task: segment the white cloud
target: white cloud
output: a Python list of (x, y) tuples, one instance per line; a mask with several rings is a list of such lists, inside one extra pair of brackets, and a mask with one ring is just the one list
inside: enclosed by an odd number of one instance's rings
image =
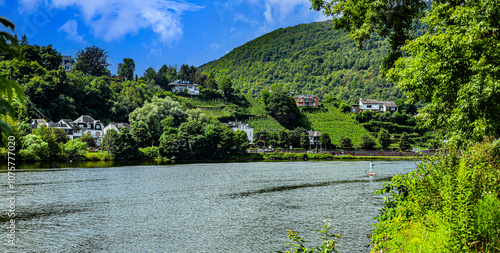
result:
[(78, 35), (77, 28), (77, 24), (76, 20), (69, 20), (69, 21), (59, 28), (58, 29), (59, 33), (61, 31), (63, 31), (67, 33), (67, 39), (72, 40), (79, 43), (83, 44), (88, 43), (82, 38), (85, 36), (81, 35)]
[(22, 6), (35, 3), (44, 2), (52, 8), (60, 8), (75, 7), (79, 10), (85, 24), (91, 27), (94, 35), (108, 41), (120, 39), (129, 34), (134, 34), (143, 29), (150, 29), (157, 35), (160, 42), (169, 44), (182, 36), (181, 13), (188, 11), (196, 11), (204, 7), (193, 4), (179, 1), (159, 0), (87, 0), (83, 1), (79, 0), (20, 0)]
[(266, 11), (264, 12), (264, 16), (266, 20), (268, 23), (272, 23), (273, 21), (272, 11), (271, 7), (269, 3), (266, 3)]

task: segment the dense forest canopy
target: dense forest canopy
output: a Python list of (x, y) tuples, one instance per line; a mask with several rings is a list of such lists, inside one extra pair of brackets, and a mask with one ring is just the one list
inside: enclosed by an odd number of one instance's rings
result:
[(402, 92), (395, 88), (393, 84), (381, 78), (379, 72), (382, 61), (388, 49), (388, 44), (386, 40), (375, 37), (365, 43), (365, 50), (359, 50), (354, 40), (350, 38), (348, 33), (332, 29), (331, 21), (326, 21), (279, 29), (251, 41), (233, 50), (222, 58), (199, 67), (205, 74), (214, 72), (217, 79), (230, 75), (235, 87), (246, 93), (258, 94), (263, 88), (278, 84), (287, 90), (301, 94), (313, 94), (325, 99), (327, 93), (354, 104), (361, 98), (371, 98), (385, 100), (396, 100), (402, 97)]

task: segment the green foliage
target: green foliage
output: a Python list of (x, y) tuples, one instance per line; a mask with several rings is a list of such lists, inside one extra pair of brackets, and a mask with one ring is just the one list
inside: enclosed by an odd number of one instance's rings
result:
[(79, 50), (77, 54), (77, 59), (74, 69), (81, 72), (86, 75), (99, 76), (105, 75), (109, 75), (109, 70), (106, 68), (110, 65), (107, 61), (108, 56), (106, 52), (102, 49), (94, 45), (90, 47), (86, 47), (85, 50)]
[(400, 151), (406, 151), (410, 149), (411, 147), (410, 139), (408, 135), (405, 133), (403, 133), (398, 144)]
[[(337, 238), (341, 238), (341, 234), (334, 234), (329, 231), (331, 228), (330, 219), (325, 219), (325, 225), (323, 225), (324, 230), (318, 232), (323, 235), (320, 237), (323, 241), (322, 245), (312, 248), (308, 248), (304, 246), (307, 241), (303, 238), (299, 236), (297, 232), (289, 230), (287, 232), (287, 238), (293, 243), (287, 244), (284, 246), (292, 246), (290, 250), (289, 250), (284, 253), (312, 253), (317, 252), (326, 253), (337, 252), (336, 248)], [(274, 251), (279, 253), (283, 253), (283, 251)]]
[(294, 99), (288, 93), (279, 86), (270, 93), (268, 98), (264, 100), (266, 104), (265, 109), (269, 114), (271, 116), (277, 120), (280, 124), (286, 128), (293, 128), (297, 127), (301, 125), (301, 116), (298, 108)]
[(222, 78), (219, 84), (219, 89), (223, 92), (224, 96), (228, 96), (234, 91), (232, 85), (231, 79), (228, 77), (226, 76)]
[(87, 147), (96, 147), (96, 142), (94, 138), (92, 137), (90, 132), (87, 132), (80, 137), (80, 141), (86, 143)]
[(76, 140), (71, 140), (67, 142), (64, 146), (64, 151), (69, 159), (72, 160), (79, 160), (84, 158), (88, 151), (89, 150), (87, 144), (78, 139), (74, 139)]
[(109, 129), (111, 130), (107, 130), (105, 135), (103, 137), (103, 146), (108, 152), (109, 153), (116, 154), (117, 149), (116, 148), (118, 136), (118, 132), (114, 129)]
[(378, 141), (382, 148), (382, 149), (386, 149), (389, 147), (392, 142), (390, 135), (388, 131), (384, 129), (381, 129), (378, 134)]
[(139, 159), (140, 157), (139, 150), (137, 142), (134, 138), (133, 135), (128, 128), (122, 128), (120, 134), (119, 132), (118, 137), (116, 141), (116, 151), (115, 158), (119, 160), (132, 160)]
[(119, 63), (118, 66), (118, 75), (124, 77), (126, 81), (127, 80), (133, 80), (134, 73), (135, 69), (135, 63), (133, 59), (129, 58), (124, 58), (123, 61), (123, 63)]
[(61, 149), (58, 144), (57, 138), (53, 129), (52, 128), (48, 128), (44, 125), (42, 125), (36, 128), (37, 129), (32, 130), (32, 134), (37, 135), (41, 137), (42, 141), (46, 142), (48, 145), (49, 152), (51, 157), (55, 157), (61, 150)]
[(139, 152), (142, 159), (149, 160), (153, 160), (161, 158), (160, 152), (160, 148), (158, 147), (148, 147), (144, 148), (139, 148)]
[(163, 131), (161, 126), (161, 122), (164, 118), (169, 117), (174, 117), (174, 125), (178, 126), (187, 119), (187, 115), (182, 109), (179, 102), (175, 101), (169, 97), (162, 98), (154, 97), (150, 103), (147, 102), (140, 108), (135, 109), (131, 114), (130, 112), (129, 120), (132, 125), (136, 122), (143, 121), (148, 127), (151, 132), (152, 138), (154, 141), (158, 141)]
[(363, 134), (360, 138), (358, 146), (362, 149), (373, 149), (377, 144), (374, 138), (370, 137), (372, 136), (368, 134)]
[(395, 89), (392, 83), (384, 81), (380, 76), (379, 71), (381, 62), (387, 50), (388, 43), (376, 36), (366, 43), (366, 50), (358, 51), (354, 42), (349, 38), (349, 34), (338, 30), (331, 29), (331, 21), (303, 24), (273, 31), (247, 43), (233, 50), (218, 60), (206, 64), (200, 67), (206, 74), (213, 73), (218, 80), (230, 73), (234, 88), (238, 88), (244, 93), (255, 95), (259, 94), (264, 88), (277, 84), (281, 85), (285, 90), (295, 92), (295, 94), (313, 94), (323, 99), (328, 93), (349, 103), (357, 103), (360, 97), (365, 98), (375, 98), (383, 100), (395, 100), (402, 97), (402, 93)]
[(137, 142), (139, 148), (144, 148), (152, 145), (153, 143), (152, 135), (151, 134), (148, 126), (145, 122), (141, 121), (137, 122), (135, 122), (131, 125), (132, 131), (132, 133), (134, 137)]
[[(11, 133), (10, 125), (5, 122), (4, 117), (8, 115), (12, 117), (14, 116), (14, 109), (12, 105), (13, 100), (15, 95), (22, 103), (24, 100), (24, 94), (21, 87), (17, 83), (13, 81), (8, 79), (0, 72), (0, 134), (2, 138), (5, 137)], [(2, 31), (0, 34), (0, 60), (4, 60), (1, 58), (12, 58), (18, 56), (16, 49), (17, 39), (8, 32)], [(0, 23), (7, 28), (14, 30), (14, 24), (7, 19), (0, 16)]]
[(19, 153), (23, 160), (39, 161), (48, 159), (50, 157), (49, 148), (49, 144), (43, 141), (39, 135), (30, 134), (22, 138), (22, 148)]
[(59, 128), (51, 128), (52, 132), (54, 133), (56, 142), (59, 143), (63, 143), (63, 144), (70, 140), (67, 134), (63, 129)]
[(498, 252), (500, 239), (500, 202), (499, 198), (500, 188), (500, 141), (496, 140), (473, 145), (467, 149), (460, 152), (449, 150), (448, 154), (429, 158), (419, 164), (416, 170), (404, 175), (396, 175), (378, 194), (388, 194), (389, 198), (385, 199), (384, 206), (377, 217), (378, 222), (372, 236), (373, 253), (382, 250), (386, 252)]
[(357, 123), (347, 114), (342, 113), (336, 108), (332, 105), (326, 105), (327, 110), (311, 113), (304, 113), (310, 123), (313, 129), (322, 133), (328, 133), (332, 141), (332, 142), (339, 143), (341, 137), (343, 136), (348, 137), (352, 140), (357, 140), (364, 134), (370, 134), (367, 130)]
[(353, 147), (353, 144), (351, 138), (343, 136), (341, 136), (339, 140), (339, 146), (344, 149), (349, 149)]

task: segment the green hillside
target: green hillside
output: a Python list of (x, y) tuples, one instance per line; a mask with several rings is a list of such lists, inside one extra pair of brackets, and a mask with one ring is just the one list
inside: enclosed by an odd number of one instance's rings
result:
[(328, 133), (332, 141), (338, 145), (339, 140), (342, 136), (351, 138), (354, 144), (358, 144), (360, 137), (364, 134), (370, 134), (365, 128), (358, 124), (355, 120), (351, 118), (349, 114), (342, 113), (336, 108), (332, 106), (327, 106), (328, 111), (320, 111), (309, 113), (305, 113), (308, 120), (311, 124), (313, 129), (322, 133)]
[(379, 67), (387, 49), (387, 41), (376, 38), (371, 40), (362, 51), (357, 49), (355, 43), (347, 33), (332, 29), (331, 21), (326, 21), (279, 29), (253, 40), (233, 50), (222, 58), (200, 66), (204, 73), (214, 72), (217, 80), (225, 76), (230, 76), (235, 87), (248, 94), (257, 94), (265, 87), (269, 87), (276, 82), (287, 90), (296, 92), (298, 94), (314, 94), (322, 98), (327, 94), (331, 94), (351, 103), (355, 102), (360, 98), (372, 98), (388, 100), (395, 100), (402, 97), (402, 93), (390, 83), (380, 79)]

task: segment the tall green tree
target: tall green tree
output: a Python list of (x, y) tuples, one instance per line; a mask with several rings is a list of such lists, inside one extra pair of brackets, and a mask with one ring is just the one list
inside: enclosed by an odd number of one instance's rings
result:
[(116, 159), (123, 160), (130, 160), (139, 159), (140, 156), (137, 142), (134, 138), (132, 133), (131, 132), (128, 128), (122, 128), (122, 129), (118, 136), (116, 143)]
[(135, 122), (131, 125), (132, 131), (132, 133), (137, 142), (139, 148), (144, 148), (153, 145), (153, 141), (152, 136), (147, 124), (142, 121), (138, 121), (140, 122)]
[(378, 135), (378, 141), (383, 149), (387, 149), (390, 145), (392, 141), (389, 133), (387, 130), (382, 128), (379, 132)]
[(363, 134), (360, 138), (359, 143), (359, 147), (363, 149), (373, 149), (376, 145), (377, 144), (375, 140), (369, 135), (367, 134)]
[(401, 135), (399, 143), (399, 149), (402, 151), (406, 151), (410, 149), (411, 148), (411, 144), (410, 139), (407, 133), (405, 132)]
[(351, 138), (343, 136), (341, 137), (340, 137), (339, 141), (339, 145), (340, 147), (345, 149), (349, 149), (353, 147), (353, 144)]
[(205, 82), (206, 88), (216, 90), (218, 88), (218, 84), (217, 83), (213, 72), (210, 72)]
[(320, 142), (322, 147), (327, 148), (330, 146), (331, 146), (331, 141), (330, 137), (328, 133), (322, 133), (322, 134), (319, 139), (319, 143)]
[(276, 119), (280, 124), (287, 128), (291, 128), (296, 127), (300, 125), (300, 112), (294, 100), (288, 92), (284, 90), (280, 88), (276, 88), (273, 92), (270, 92), (269, 96), (266, 100), (266, 104), (265, 108), (269, 115)]
[(229, 77), (225, 76), (226, 77), (223, 77), (219, 84), (219, 88), (222, 92), (225, 97), (229, 96), (234, 91), (232, 85), (231, 79)]
[(129, 58), (124, 58), (123, 61), (123, 63), (119, 63), (118, 66), (118, 75), (122, 76), (123, 77), (127, 80), (133, 80), (135, 68), (135, 63), (133, 59)]
[(83, 50), (79, 50), (77, 54), (77, 62), (74, 67), (74, 69), (82, 72), (83, 74), (88, 75), (96, 76), (109, 75), (110, 71), (106, 68), (110, 65), (107, 60), (108, 56), (106, 51), (94, 45), (87, 47)]
[(106, 148), (107, 151), (109, 155), (109, 153), (116, 154), (117, 148), (116, 144), (117, 146), (118, 133), (116, 130), (112, 129), (111, 129), (107, 131), (103, 138), (103, 147)]

